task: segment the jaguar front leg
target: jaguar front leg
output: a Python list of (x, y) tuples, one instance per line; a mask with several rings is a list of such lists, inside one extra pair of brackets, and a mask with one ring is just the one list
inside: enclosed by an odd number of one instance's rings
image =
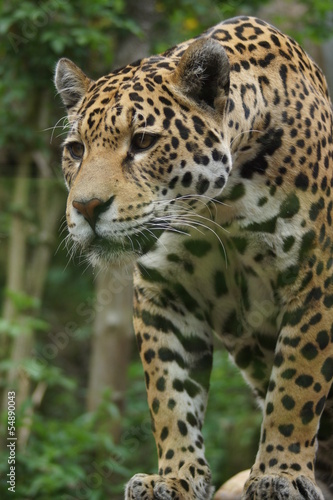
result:
[(332, 314), (326, 309), (312, 302), (308, 307), (291, 308), (285, 312), (282, 321), (282, 328), (278, 340), (274, 363), (265, 403), (260, 445), (256, 460), (244, 489), (242, 500), (258, 499), (323, 500), (323, 496), (315, 481), (315, 461), (317, 446), (317, 434), (321, 416), (332, 383), (333, 369), (332, 343), (330, 337)]
[(157, 448), (159, 469), (156, 475), (136, 474), (126, 486), (125, 500), (143, 499), (148, 500), (158, 499), (162, 500), (209, 500), (213, 493), (210, 470), (205, 458), (203, 438), (201, 432), (207, 400), (207, 395), (212, 362), (212, 349), (211, 332), (203, 320), (187, 310), (185, 315), (180, 302), (176, 305), (169, 299), (168, 309), (159, 306), (157, 297), (163, 296), (163, 292), (150, 300), (146, 298), (147, 293), (138, 287), (136, 293), (134, 325), (139, 349), (145, 372), (148, 402), (152, 418), (152, 426)]

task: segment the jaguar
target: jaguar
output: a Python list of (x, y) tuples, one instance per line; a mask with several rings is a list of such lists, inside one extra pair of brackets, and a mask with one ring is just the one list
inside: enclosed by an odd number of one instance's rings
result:
[(242, 499), (329, 499), (333, 493), (333, 230), (333, 179), (332, 106), (323, 73), (296, 41), (260, 19), (245, 16), (226, 20), (197, 37), (157, 55), (142, 59), (92, 81), (71, 61), (63, 57), (56, 66), (55, 85), (67, 109), (69, 131), (63, 147), (62, 167), (68, 191), (66, 217), (73, 244), (86, 254), (93, 265), (127, 266), (134, 263), (134, 327), (145, 374), (146, 389), (158, 457), (157, 474), (137, 473), (125, 487), (125, 500), (209, 500), (215, 495), (201, 431), (206, 408), (213, 353), (213, 334), (218, 336), (251, 387), (262, 409), (263, 418), (257, 455), (243, 490)]

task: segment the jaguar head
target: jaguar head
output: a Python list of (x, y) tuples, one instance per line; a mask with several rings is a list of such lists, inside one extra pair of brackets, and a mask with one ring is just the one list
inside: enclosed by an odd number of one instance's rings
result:
[(189, 212), (195, 213), (221, 193), (231, 170), (231, 157), (227, 138), (223, 133), (229, 89), (229, 63), (225, 51), (216, 40), (205, 38), (193, 42), (182, 54), (155, 56), (137, 62), (92, 82), (71, 60), (61, 59), (57, 64), (55, 82), (58, 91), (67, 109), (69, 132), (64, 144), (62, 164), (65, 180), (69, 191), (66, 212), (68, 227), (73, 240), (87, 253), (93, 263), (103, 260), (116, 261), (136, 258), (150, 250), (163, 232), (183, 223)]

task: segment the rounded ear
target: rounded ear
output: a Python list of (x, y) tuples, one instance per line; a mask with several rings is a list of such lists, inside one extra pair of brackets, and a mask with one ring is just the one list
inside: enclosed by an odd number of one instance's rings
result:
[(180, 88), (181, 92), (198, 103), (214, 109), (220, 108), (222, 103), (224, 107), (229, 92), (230, 76), (230, 67), (228, 58), (224, 49), (220, 43), (214, 39), (210, 38), (203, 38), (192, 43), (182, 56), (174, 75), (174, 83)]
[(77, 104), (85, 95), (92, 81), (83, 72), (83, 71), (70, 60), (62, 57), (57, 64), (55, 74), (55, 85), (64, 103), (68, 110)]

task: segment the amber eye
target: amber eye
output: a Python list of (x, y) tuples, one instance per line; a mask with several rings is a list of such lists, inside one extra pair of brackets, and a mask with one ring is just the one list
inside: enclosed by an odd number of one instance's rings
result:
[(132, 140), (131, 147), (134, 152), (137, 151), (142, 151), (148, 149), (154, 145), (157, 139), (157, 136), (152, 134), (146, 133), (138, 133), (133, 136)]
[(79, 142), (72, 142), (67, 145), (67, 148), (70, 154), (74, 160), (81, 160), (83, 156), (84, 152), (84, 145)]

